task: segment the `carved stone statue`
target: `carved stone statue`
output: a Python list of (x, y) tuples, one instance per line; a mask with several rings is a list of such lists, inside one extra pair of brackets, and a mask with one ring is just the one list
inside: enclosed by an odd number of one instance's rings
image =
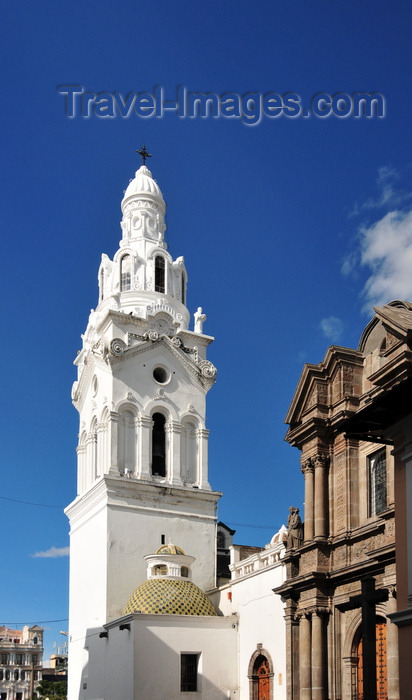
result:
[(287, 549), (291, 549), (299, 547), (302, 545), (304, 536), (303, 529), (303, 525), (301, 519), (299, 515), (299, 509), (295, 507), (289, 507), (288, 525), (287, 540), (286, 545)]
[(205, 320), (206, 322), (206, 315), (202, 313), (202, 307), (198, 307), (198, 308), (194, 315), (194, 332), (202, 334), (203, 332), (203, 324)]

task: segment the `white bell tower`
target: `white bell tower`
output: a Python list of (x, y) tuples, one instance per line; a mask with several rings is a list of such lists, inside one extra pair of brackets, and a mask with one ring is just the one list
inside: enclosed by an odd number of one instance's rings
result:
[[(87, 664), (88, 635), (97, 633), (103, 623), (120, 617), (131, 593), (146, 577), (145, 555), (156, 550), (170, 538), (196, 557), (193, 567), (193, 582), (204, 590), (215, 587), (217, 502), (221, 494), (211, 490), (208, 480), (208, 432), (205, 425), (205, 396), (215, 380), (216, 370), (206, 358), (206, 351), (213, 338), (202, 333), (204, 317), (200, 308), (195, 315), (195, 330), (188, 330), (190, 315), (185, 303), (187, 278), (183, 257), (173, 260), (164, 241), (166, 206), (161, 192), (149, 169), (143, 163), (126, 189), (122, 203), (122, 239), (113, 260), (103, 254), (98, 274), (99, 300), (96, 310), (91, 311), (82, 346), (76, 360), (78, 378), (73, 386), (72, 399), (80, 415), (78, 454), (78, 496), (66, 509), (70, 522), (70, 596), (69, 699), (79, 698), (80, 675)], [(144, 148), (142, 154), (144, 162), (148, 154)]]

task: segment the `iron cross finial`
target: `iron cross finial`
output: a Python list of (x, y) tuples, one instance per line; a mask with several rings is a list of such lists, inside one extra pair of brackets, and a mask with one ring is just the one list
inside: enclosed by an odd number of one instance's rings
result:
[(136, 149), (136, 153), (140, 155), (142, 159), (142, 164), (145, 165), (146, 159), (153, 156), (151, 155), (153, 154), (148, 153), (147, 149), (146, 151), (146, 146), (143, 144), (142, 148), (137, 150)]

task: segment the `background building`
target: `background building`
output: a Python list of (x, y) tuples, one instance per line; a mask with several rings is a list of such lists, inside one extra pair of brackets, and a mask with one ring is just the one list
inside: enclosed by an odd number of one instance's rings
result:
[(30, 700), (42, 676), (43, 656), (43, 629), (36, 625), (31, 627), (27, 625), (21, 630), (15, 630), (0, 626), (0, 700)]

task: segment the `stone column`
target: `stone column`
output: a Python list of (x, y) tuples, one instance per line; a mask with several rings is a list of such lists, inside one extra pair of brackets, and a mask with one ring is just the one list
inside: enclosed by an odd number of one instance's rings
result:
[(321, 611), (315, 610), (312, 615), (312, 638), (311, 642), (312, 652), (311, 658), (312, 666), (312, 700), (324, 700), (324, 671), (323, 667), (324, 663), (323, 654), (324, 647), (323, 630), (323, 616)]
[(300, 689), (299, 700), (312, 700), (311, 683), (311, 622), (309, 616), (304, 612), (299, 619), (299, 661), (300, 665), (299, 669), (300, 681)]
[(153, 419), (149, 416), (141, 416), (137, 419), (139, 436), (138, 443), (138, 463), (137, 472), (139, 477), (143, 479), (151, 479), (151, 470), (150, 466), (151, 460), (151, 446)]
[(198, 460), (198, 486), (203, 489), (209, 489), (210, 487), (208, 480), (208, 441), (209, 431), (205, 429), (199, 429), (196, 431), (198, 446), (198, 452), (197, 456)]
[(314, 468), (311, 460), (309, 459), (303, 462), (301, 470), (304, 475), (305, 485), (305, 503), (304, 526), (304, 541), (311, 541), (314, 536), (314, 514), (313, 510), (314, 506)]
[[(391, 700), (399, 700), (399, 668), (398, 645), (398, 629), (396, 625), (389, 620), (387, 620), (387, 664), (388, 686), (388, 697)], [(388, 603), (387, 604), (387, 612), (388, 614), (396, 612), (397, 607), (394, 588), (390, 587)]]
[(313, 460), (315, 472), (315, 492), (314, 515), (314, 533), (315, 539), (324, 539), (326, 536), (326, 501), (325, 485), (326, 457), (319, 455), (314, 458)]

